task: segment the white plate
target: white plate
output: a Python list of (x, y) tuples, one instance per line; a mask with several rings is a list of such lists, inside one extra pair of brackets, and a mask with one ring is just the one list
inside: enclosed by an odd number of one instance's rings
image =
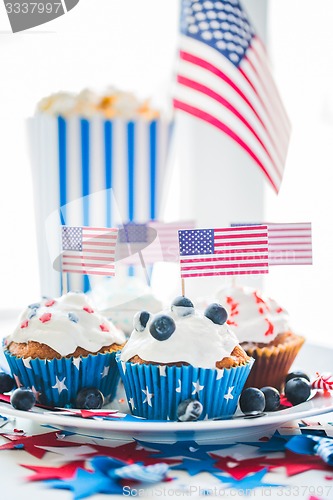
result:
[[(164, 442), (179, 440), (213, 441), (220, 442), (248, 441), (252, 439), (271, 434), (282, 424), (291, 420), (299, 420), (333, 411), (333, 397), (323, 397), (319, 391), (308, 401), (299, 405), (283, 410), (269, 413), (259, 418), (246, 418), (238, 417), (224, 420), (188, 422), (124, 421), (87, 419), (42, 411), (35, 412), (23, 412), (12, 408), (9, 404), (0, 403), (0, 414), (18, 418), (25, 418), (40, 424), (50, 425), (60, 429), (83, 433), (88, 435), (106, 437), (112, 439), (125, 439), (136, 438), (144, 440)], [(297, 360), (297, 368), (301, 368), (310, 374), (316, 371), (332, 371), (333, 348), (307, 345)]]

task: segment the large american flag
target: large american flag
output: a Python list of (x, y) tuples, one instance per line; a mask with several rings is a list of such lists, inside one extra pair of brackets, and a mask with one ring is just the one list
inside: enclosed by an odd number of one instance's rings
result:
[(92, 275), (100, 275), (115, 276), (115, 268), (114, 264), (115, 258), (115, 250), (118, 232), (117, 228), (76, 227), (73, 226), (62, 226), (62, 271), (68, 273), (74, 273)]
[(140, 257), (137, 253), (141, 252), (141, 257), (146, 265), (153, 264), (159, 262), (179, 262), (179, 252), (178, 233), (179, 229), (183, 228), (191, 229), (195, 227), (195, 222), (191, 220), (187, 221), (164, 222), (158, 221), (150, 221), (144, 224), (129, 223), (120, 229), (119, 238), (117, 248), (117, 260), (121, 259), (123, 264), (130, 265), (142, 265)]
[(268, 237), (267, 226), (246, 226), (215, 229), (207, 229), (179, 230), (179, 236), (180, 258), (181, 278), (221, 275), (264, 274), (268, 273)]
[(282, 179), (289, 141), (290, 125), (277, 89), (270, 72), (265, 48), (256, 33), (247, 15), (238, 0), (182, 0), (179, 61), (174, 98), (174, 107), (209, 123), (219, 129), (237, 143), (252, 159), (262, 171), (277, 193)]

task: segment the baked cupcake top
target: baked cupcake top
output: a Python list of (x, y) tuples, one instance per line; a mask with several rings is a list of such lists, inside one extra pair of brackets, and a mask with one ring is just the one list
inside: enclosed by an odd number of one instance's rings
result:
[[(137, 357), (149, 363), (174, 364), (178, 363), (187, 364), (200, 368), (217, 368), (219, 361), (229, 357), (239, 347), (237, 338), (226, 323), (227, 312), (220, 304), (212, 304), (208, 306), (204, 313), (194, 309), (193, 303), (185, 297), (179, 297), (172, 302), (171, 310), (154, 315), (144, 311), (137, 313), (134, 319), (134, 329), (127, 343), (121, 351), (121, 361), (137, 361)], [(247, 361), (246, 356), (241, 355), (242, 362)]]
[(240, 343), (247, 342), (260, 343), (266, 344), (271, 343), (275, 338), (279, 334), (291, 331), (289, 323), (289, 314), (274, 300), (265, 296), (260, 292), (252, 288), (243, 286), (232, 286), (221, 289), (216, 295), (218, 300), (225, 305), (228, 312), (228, 318), (227, 322), (234, 330)]
[(72, 353), (79, 347), (93, 353), (99, 351), (102, 347), (114, 344), (122, 344), (126, 341), (124, 334), (102, 315), (94, 311), (85, 294), (81, 293), (70, 292), (56, 299), (44, 299), (40, 302), (31, 304), (24, 310), (19, 318), (18, 324), (13, 333), (4, 339), (7, 346), (12, 342), (19, 343), (27, 343), (32, 341), (49, 346), (62, 356), (66, 356)]

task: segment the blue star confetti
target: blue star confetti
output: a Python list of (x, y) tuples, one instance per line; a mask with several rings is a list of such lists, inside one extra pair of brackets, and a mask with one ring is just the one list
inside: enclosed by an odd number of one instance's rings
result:
[(172, 466), (171, 469), (176, 470), (185, 470), (191, 476), (197, 475), (202, 472), (217, 473), (217, 468), (213, 465), (218, 461), (213, 459), (199, 460), (195, 460), (187, 458), (184, 458), (182, 462), (176, 466)]
[(194, 441), (182, 441), (176, 442), (172, 444), (164, 443), (157, 443), (138, 440), (137, 441), (140, 445), (146, 448), (151, 448), (159, 451), (159, 453), (154, 453), (154, 458), (159, 458), (178, 457), (178, 456), (197, 459), (202, 460), (209, 460), (212, 458), (208, 456), (208, 452), (225, 449), (234, 446), (233, 444), (223, 445), (201, 445)]
[(272, 483), (267, 483), (262, 481), (265, 475), (269, 470), (266, 468), (261, 471), (245, 476), (243, 479), (239, 480), (234, 479), (233, 477), (220, 474), (215, 474), (213, 475), (223, 483), (228, 485), (229, 488), (241, 489), (243, 491), (251, 490), (256, 488), (263, 487), (267, 488), (270, 487), (282, 487), (287, 485)]

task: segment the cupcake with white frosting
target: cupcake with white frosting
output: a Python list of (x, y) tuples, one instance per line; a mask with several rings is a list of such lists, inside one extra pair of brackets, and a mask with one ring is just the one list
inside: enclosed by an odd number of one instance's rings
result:
[(267, 297), (262, 293), (252, 288), (243, 286), (232, 286), (221, 289), (217, 294), (217, 298), (228, 310), (228, 323), (233, 329), (241, 345), (248, 354), (256, 360), (254, 367), (247, 381), (247, 386), (257, 387), (272, 386), (280, 390), (287, 374), (305, 340), (302, 336), (296, 334), (290, 324), (290, 319), (287, 311), (283, 308), (273, 299)]
[(126, 345), (116, 357), (123, 381), (130, 408), (134, 415), (157, 420), (177, 420), (177, 411), (180, 403), (190, 399), (199, 401), (203, 408), (200, 419), (231, 415), (235, 412), (239, 396), (251, 369), (253, 361), (239, 345), (237, 338), (226, 323), (227, 312), (220, 304), (211, 304), (203, 313), (194, 309), (193, 303), (185, 297), (179, 297), (174, 300), (170, 310), (154, 315), (146, 311), (138, 312), (134, 319), (134, 329)]
[(106, 401), (110, 400), (114, 397), (119, 376), (115, 360), (115, 353), (121, 349), (125, 341), (125, 335), (102, 315), (94, 311), (85, 294), (72, 292), (55, 299), (44, 299), (37, 303), (30, 304), (20, 317), (16, 328), (4, 341), (4, 352), (14, 377), (19, 385), (32, 388), (35, 392), (39, 403), (50, 406), (58, 406), (73, 405), (79, 390), (85, 387), (95, 387), (102, 392)]

